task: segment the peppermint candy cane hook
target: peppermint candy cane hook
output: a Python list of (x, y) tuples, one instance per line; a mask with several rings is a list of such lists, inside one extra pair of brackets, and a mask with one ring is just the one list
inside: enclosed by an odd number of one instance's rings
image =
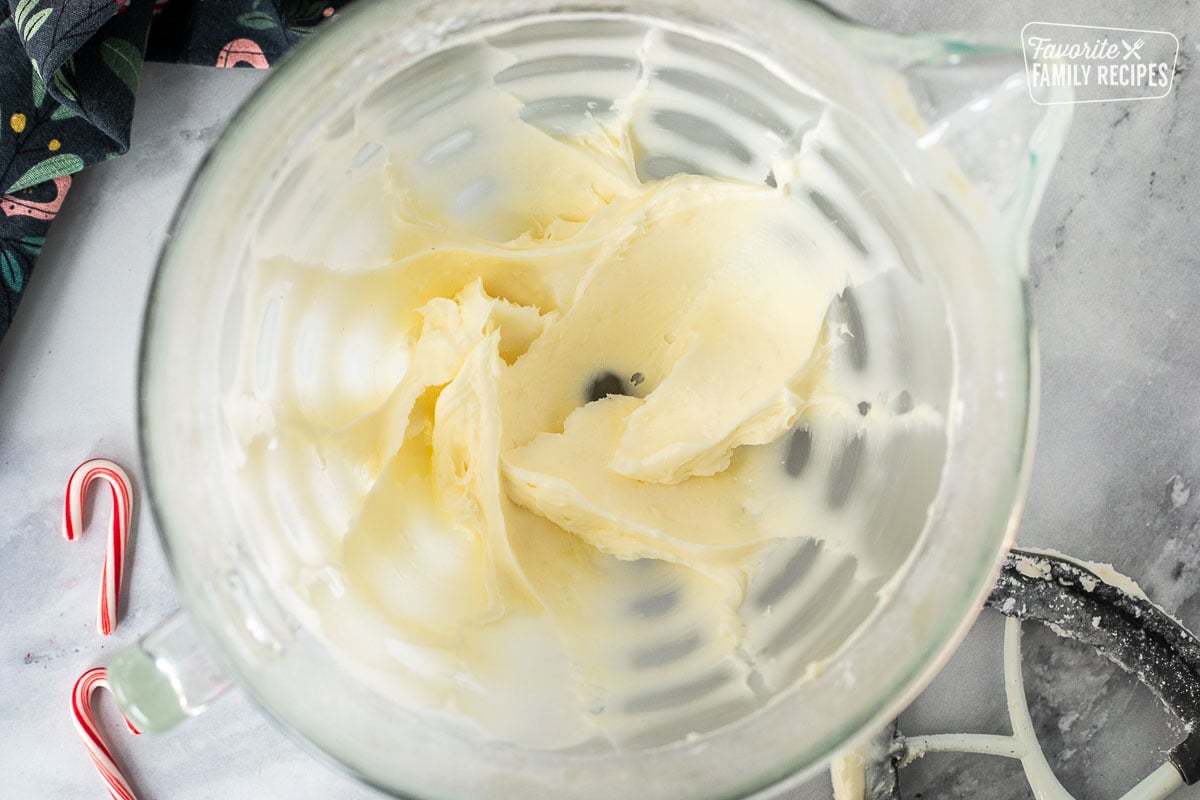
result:
[(83, 501), (89, 485), (96, 480), (102, 480), (109, 484), (113, 501), (113, 511), (103, 568), (96, 624), (99, 634), (108, 636), (117, 626), (117, 608), (124, 572), (124, 564), (130, 526), (132, 506), (132, 486), (129, 478), (121, 467), (109, 460), (96, 458), (85, 462), (74, 470), (67, 485), (63, 521), (63, 536), (68, 540), (75, 540), (83, 531)]
[[(98, 731), (92, 706), (92, 697), (96, 689), (102, 688), (111, 691), (107, 678), (106, 668), (96, 667), (85, 671), (76, 682), (72, 695), (72, 711), (74, 724), (82, 739), (89, 756), (103, 779), (113, 800), (137, 800), (134, 791), (119, 769), (111, 751)], [(139, 731), (126, 717), (125, 724), (131, 733), (139, 735)]]

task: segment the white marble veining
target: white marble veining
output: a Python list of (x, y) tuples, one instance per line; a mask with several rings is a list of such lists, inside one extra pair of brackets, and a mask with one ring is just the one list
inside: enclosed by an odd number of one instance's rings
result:
[[(1173, 5), (1070, 1), (1047, 8), (1036, 2), (885, 3), (880, 0), (841, 0), (833, 4), (856, 18), (899, 30), (987, 30), (1015, 37), (1030, 19), (1170, 30), (1182, 39), (1174, 93), (1165, 100), (1081, 105), (1034, 233), (1032, 248), (1033, 297), (1042, 350), (1041, 423), (1033, 483), (1019, 540), (1114, 564), (1139, 579), (1151, 597), (1192, 627), (1200, 628), (1200, 270), (1200, 169), (1200, 82), (1193, 77), (1200, 15), (1189, 0)], [(70, 725), (68, 698), (73, 678), (153, 627), (178, 602), (151, 521), (140, 508), (122, 622), (115, 635), (102, 641), (93, 628), (106, 500), (82, 541), (66, 543), (59, 534), (62, 492), (71, 469), (87, 456), (104, 455), (136, 469), (133, 402), (136, 344), (145, 291), (173, 209), (199, 159), (236, 104), (263, 78), (260, 73), (149, 65), (143, 78), (130, 155), (79, 175), (47, 243), (14, 326), (0, 346), (0, 575), (0, 727), (0, 783), (12, 799), (101, 798), (105, 794)], [(378, 796), (308, 755), (259, 716), (245, 697), (234, 691), (205, 715), (168, 734), (133, 738), (105, 725), (142, 798), (370, 798)], [(1083, 799), (1111, 797), (1154, 764), (1173, 739), (1150, 695), (1091, 654), (1063, 646), (1052, 636), (1032, 631), (1027, 638), (1033, 712), (1061, 777)], [(902, 719), (908, 731), (999, 729), (1003, 720), (997, 616), (985, 614), (946, 672)], [(905, 797), (1025, 800), (1016, 763), (971, 756), (934, 763), (932, 756), (907, 772)], [(828, 783), (818, 781), (789, 797), (828, 800)], [(1134, 741), (1121, 733), (1133, 727), (1158, 731)], [(99, 701), (110, 724), (116, 716), (106, 698)], [(1200, 798), (1200, 791), (1184, 790), (1180, 800)]]

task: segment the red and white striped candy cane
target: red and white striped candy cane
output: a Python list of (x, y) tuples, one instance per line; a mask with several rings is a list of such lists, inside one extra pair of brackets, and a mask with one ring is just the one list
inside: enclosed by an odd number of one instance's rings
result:
[(132, 486), (129, 478), (121, 467), (109, 460), (97, 458), (86, 461), (74, 470), (67, 485), (63, 521), (63, 535), (68, 540), (75, 540), (83, 531), (83, 501), (89, 485), (95, 480), (102, 480), (109, 484), (113, 502), (113, 511), (102, 574), (99, 603), (96, 620), (97, 629), (101, 635), (110, 635), (117, 625), (117, 608), (124, 572), (124, 564), (130, 526), (132, 507)]
[[(95, 667), (84, 672), (76, 682), (72, 695), (72, 711), (74, 724), (82, 739), (91, 759), (104, 781), (113, 800), (137, 800), (135, 793), (119, 769), (111, 752), (97, 728), (92, 706), (92, 696), (97, 688), (110, 689), (105, 668)], [(141, 732), (126, 718), (125, 723), (131, 733), (136, 734)]]

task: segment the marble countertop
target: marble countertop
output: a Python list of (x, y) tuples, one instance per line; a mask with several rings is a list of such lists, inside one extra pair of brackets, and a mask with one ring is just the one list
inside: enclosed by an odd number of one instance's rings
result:
[[(1030, 20), (1169, 30), (1182, 40), (1175, 90), (1165, 100), (1081, 105), (1031, 238), (1033, 298), (1042, 354), (1041, 418), (1033, 480), (1018, 541), (1108, 563), (1137, 578), (1150, 597), (1195, 630), (1200, 630), (1200, 226), (1200, 83), (1194, 76), (1200, 13), (1190, 2), (1156, 4), (1064, 2), (1049, 12), (1036, 3), (937, 2), (915, 7), (880, 0), (842, 0), (833, 4), (855, 18), (897, 30), (987, 30), (1014, 36)], [(80, 174), (55, 224), (12, 329), (0, 345), (0, 548), (0, 724), (6, 732), (0, 766), (6, 798), (101, 798), (104, 792), (70, 724), (68, 700), (73, 679), (149, 630), (178, 604), (160, 545), (144, 505), (138, 507), (127, 603), (117, 633), (102, 641), (92, 625), (103, 544), (95, 528), (79, 542), (67, 543), (59, 536), (62, 492), (72, 467), (94, 454), (135, 466), (134, 393), (136, 345), (145, 293), (171, 215), (191, 173), (238, 103), (264, 76), (250, 71), (148, 65), (140, 89), (130, 154)], [(1173, 741), (1164, 714), (1147, 691), (1093, 655), (1035, 629), (1025, 639), (1034, 720), (1058, 774), (1081, 800), (1114, 798), (1157, 764)], [(371, 798), (379, 796), (309, 756), (264, 720), (241, 693), (234, 691), (186, 726), (160, 736), (109, 736), (130, 778), (145, 798)], [(1005, 733), (997, 616), (986, 612), (947, 669), (901, 720), (905, 731), (979, 730)], [(905, 798), (1029, 799), (1016, 762), (984, 757), (931, 756), (904, 773)], [(831, 791), (823, 777), (788, 796), (794, 800), (827, 800)], [(117, 716), (109, 703), (100, 702), (108, 723)], [(1172, 797), (1200, 798), (1199, 788)]]

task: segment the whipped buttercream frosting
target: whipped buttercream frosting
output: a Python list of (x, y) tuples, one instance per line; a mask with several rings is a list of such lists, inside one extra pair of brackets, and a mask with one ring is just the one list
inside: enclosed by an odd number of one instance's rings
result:
[[(920, 401), (896, 411), (881, 402), (864, 409), (830, 364), (845, 327), (830, 311), (867, 274), (862, 252), (815, 207), (803, 180), (821, 174), (814, 155), (827, 131), (819, 125), (808, 144), (779, 164), (780, 186), (680, 173), (660, 180), (638, 176), (639, 143), (619, 103), (617, 113), (555, 135), (523, 120), (519, 99), (488, 85), (454, 107), (473, 109), (469, 135), (455, 140), (436, 111), (399, 128), (387, 126), (385, 112), (361, 111), (354, 134), (320, 146), (315, 162), (356, 165), (329, 193), (328, 212), (285, 234), (264, 226), (247, 279), (238, 366), (224, 405), (230, 432), (231, 474), (242, 518), (299, 620), (327, 641), (351, 671), (385, 695), (521, 745), (557, 749), (597, 740), (635, 741), (646, 719), (673, 713), (658, 701), (686, 674), (713, 681), (709, 707), (747, 709), (797, 676), (755, 661), (762, 610), (745, 608), (767, 565), (816, 542), (824, 551), (862, 560), (864, 520), (831, 505), (825, 487), (796, 481), (798, 447), (812, 470), (826, 469), (865, 430), (876, 447), (941, 448), (943, 418)], [(880, 585), (890, 576), (860, 569), (853, 580)], [(864, 492), (887, 478), (863, 468)], [(807, 442), (799, 437), (816, 426), (829, 435)]]

